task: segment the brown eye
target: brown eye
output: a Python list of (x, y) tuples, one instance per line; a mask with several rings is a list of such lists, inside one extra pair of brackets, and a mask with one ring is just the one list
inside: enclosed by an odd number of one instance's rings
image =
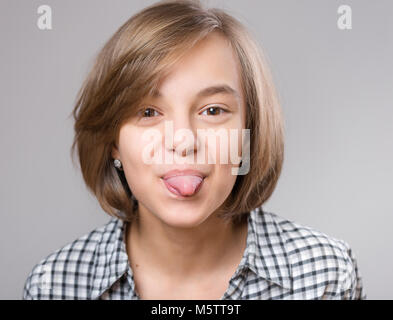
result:
[(220, 107), (214, 106), (210, 106), (212, 107), (209, 107), (202, 112), (203, 115), (206, 110), (207, 114), (208, 115), (220, 115), (218, 114), (227, 112), (226, 110)]
[(146, 108), (141, 111), (141, 117), (144, 118), (149, 118), (154, 117), (154, 116), (155, 111), (158, 115), (158, 113), (155, 109), (151, 108)]

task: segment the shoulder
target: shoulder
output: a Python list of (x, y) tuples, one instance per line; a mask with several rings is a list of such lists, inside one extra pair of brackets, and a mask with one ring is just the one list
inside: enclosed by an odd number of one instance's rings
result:
[(46, 256), (33, 266), (25, 281), (23, 291), (23, 299), (67, 299), (88, 298), (89, 292), (91, 285), (91, 270), (94, 266), (96, 258), (99, 253), (97, 249), (101, 243), (111, 241), (111, 236), (121, 221), (116, 218), (111, 217), (107, 223), (74, 240)]
[[(362, 278), (358, 269), (357, 259), (354, 252), (348, 243), (344, 240), (331, 236), (316, 229), (285, 218), (277, 214), (260, 210), (257, 219), (266, 226), (271, 225), (270, 229), (265, 230), (275, 231), (282, 244), (283, 250), (288, 261), (294, 293), (296, 291), (305, 293), (310, 292), (313, 296), (317, 291), (320, 299), (366, 299), (366, 295), (363, 289)], [(265, 235), (260, 234), (261, 238)]]

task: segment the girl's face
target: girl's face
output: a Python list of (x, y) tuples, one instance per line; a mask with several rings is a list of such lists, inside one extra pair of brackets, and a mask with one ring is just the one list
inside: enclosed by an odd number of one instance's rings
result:
[[(245, 128), (245, 110), (244, 97), (241, 88), (240, 69), (234, 52), (225, 38), (218, 34), (213, 33), (200, 42), (177, 63), (160, 83), (159, 93), (153, 97), (147, 97), (141, 104), (141, 110), (137, 116), (131, 118), (120, 128), (118, 149), (113, 149), (112, 157), (121, 160), (124, 172), (129, 186), (139, 203), (139, 214), (150, 214), (165, 224), (175, 227), (194, 227), (202, 223), (220, 207), (229, 195), (238, 176), (232, 174), (232, 168), (239, 167), (238, 163), (231, 163), (230, 153), (241, 156), (242, 129)], [(180, 172), (181, 176), (169, 179), (167, 174), (174, 169), (184, 170), (191, 169), (198, 171), (204, 178), (194, 176), (192, 172)], [(146, 132), (155, 132), (155, 138), (146, 139)], [(221, 161), (220, 151), (227, 155), (228, 162)], [(208, 129), (214, 130), (213, 139), (209, 141)], [(228, 137), (227, 141), (220, 138), (219, 129)], [(219, 90), (204, 90), (210, 87), (221, 87)], [(236, 132), (235, 139), (231, 137), (230, 131)], [(198, 130), (207, 134), (205, 140)], [(170, 134), (173, 134), (173, 144), (170, 143)], [(190, 135), (183, 135), (185, 129)], [(172, 157), (172, 163), (166, 161)]]

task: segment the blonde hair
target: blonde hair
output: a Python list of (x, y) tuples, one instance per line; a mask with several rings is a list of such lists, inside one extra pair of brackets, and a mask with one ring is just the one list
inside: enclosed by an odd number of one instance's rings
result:
[(75, 135), (71, 150), (71, 158), (77, 148), (81, 172), (88, 188), (97, 198), (104, 211), (111, 215), (130, 222), (136, 215), (137, 202), (132, 200), (132, 194), (123, 174), (114, 168), (111, 149), (118, 144), (119, 129), (126, 120), (134, 114), (137, 105), (142, 99), (156, 90), (161, 77), (165, 76), (171, 66), (198, 42), (214, 31), (219, 32), (228, 40), (237, 56), (240, 64), (242, 85), (246, 106), (246, 128), (250, 128), (250, 171), (245, 175), (238, 175), (231, 193), (220, 208), (219, 213), (222, 217), (238, 221), (252, 210), (266, 202), (274, 190), (282, 168), (284, 147), (283, 126), (281, 109), (269, 69), (261, 49), (244, 25), (223, 10), (216, 8), (207, 8), (198, 0), (158, 1), (132, 16), (119, 28), (103, 47), (97, 56), (93, 65), (79, 92), (73, 112)]

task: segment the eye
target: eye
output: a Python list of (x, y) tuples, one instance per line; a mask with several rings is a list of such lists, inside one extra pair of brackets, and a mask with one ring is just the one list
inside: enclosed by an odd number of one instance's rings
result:
[(158, 115), (159, 115), (158, 111), (155, 110), (155, 109), (148, 107), (150, 108), (145, 108), (140, 111), (139, 112), (140, 116), (143, 118), (150, 118), (154, 117), (155, 113)]
[(202, 112), (203, 115), (206, 111), (208, 113), (205, 115), (218, 115), (222, 113), (227, 113), (228, 111), (223, 108), (216, 106), (211, 106), (207, 108)]

